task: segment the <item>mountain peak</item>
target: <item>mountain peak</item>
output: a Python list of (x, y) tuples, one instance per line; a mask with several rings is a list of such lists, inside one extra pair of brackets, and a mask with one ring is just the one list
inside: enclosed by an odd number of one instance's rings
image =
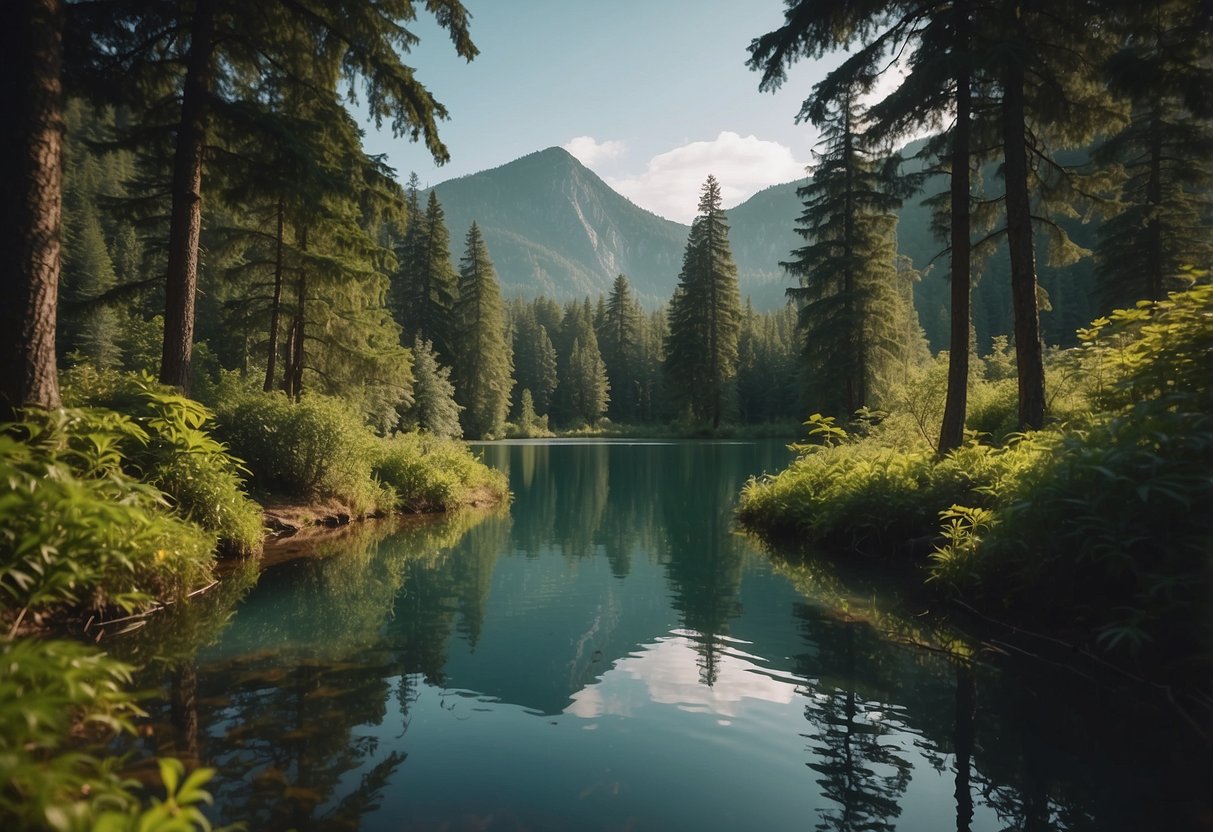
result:
[(617, 274), (627, 274), (637, 292), (652, 306), (671, 295), (678, 273), (687, 229), (636, 206), (615, 191), (565, 149), (553, 146), (534, 152), (493, 169), (443, 182), (433, 187), (443, 205), (451, 235), (456, 240), (473, 220), (480, 226), (506, 295), (546, 295), (564, 300), (608, 292)]

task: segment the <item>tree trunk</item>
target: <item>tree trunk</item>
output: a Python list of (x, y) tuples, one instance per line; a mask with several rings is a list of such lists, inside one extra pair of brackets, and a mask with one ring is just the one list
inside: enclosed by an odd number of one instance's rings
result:
[(280, 196), (278, 201), (277, 210), (276, 243), (274, 287), (272, 300), (266, 372), (263, 388), (267, 393), (272, 391), (275, 376), (279, 345), (279, 332), (281, 323), (281, 298), (283, 286), (284, 209), (284, 199)]
[(1161, 300), (1163, 296), (1163, 253), (1161, 224), (1158, 215), (1162, 202), (1162, 114), (1161, 103), (1156, 100), (1151, 108), (1149, 131), (1149, 169), (1147, 185), (1147, 202), (1151, 210), (1147, 226), (1147, 291), (1146, 298), (1155, 301)]
[(207, 99), (211, 92), (214, 43), (214, 10), (212, 0), (197, 0), (193, 18), (183, 86), (181, 116), (177, 131), (173, 164), (164, 334), (160, 381), (189, 393), (195, 318), (195, 305), (201, 224), (201, 181), (206, 132)]
[[(302, 393), (302, 380), (304, 360), (305, 319), (306, 303), (306, 286), (305, 269), (301, 264), (296, 283), (296, 309), (292, 335), (291, 352), (291, 364), (287, 367), (284, 385), (288, 396), (297, 402), (300, 398)], [(307, 252), (307, 232), (306, 228), (299, 232), (300, 251)]]
[(199, 716), (197, 706), (198, 681), (196, 664), (189, 662), (172, 673), (170, 679), (170, 717), (178, 736), (177, 752), (184, 757), (188, 767), (192, 769), (198, 766), (201, 762), (199, 736)]
[(973, 815), (973, 804), (971, 788), (971, 777), (972, 757), (975, 745), (975, 726), (976, 690), (972, 667), (957, 663), (956, 668), (955, 725), (953, 740), (955, 759), (955, 782), (956, 824), (957, 832), (970, 832)]
[(1045, 403), (1043, 357), (1038, 306), (1033, 234), (1028, 183), (1024, 89), (1024, 68), (1015, 56), (1011, 56), (1005, 69), (1002, 114), (1005, 172), (1007, 232), (1011, 271), (1012, 304), (1018, 381), (1018, 426), (1020, 430), (1043, 428)]
[(11, 0), (0, 19), (0, 48), (11, 74), (0, 86), (0, 110), (4, 115), (4, 127), (0, 129), (0, 290), (4, 299), (0, 306), (0, 422), (14, 418), (16, 409), (29, 406), (51, 409), (60, 406), (55, 350), (56, 308), (61, 256), (62, 154), (63, 133), (61, 72), (62, 54), (62, 11), (60, 0)]
[[(950, 199), (950, 246), (951, 250), (950, 277), (950, 344), (946, 400), (937, 454), (941, 456), (962, 445), (964, 438), (970, 356), (969, 346), (971, 289), (970, 193), (971, 79), (967, 64), (963, 64), (956, 77), (956, 120), (952, 136)], [(955, 55), (966, 61), (970, 47), (967, 3), (954, 2)]]

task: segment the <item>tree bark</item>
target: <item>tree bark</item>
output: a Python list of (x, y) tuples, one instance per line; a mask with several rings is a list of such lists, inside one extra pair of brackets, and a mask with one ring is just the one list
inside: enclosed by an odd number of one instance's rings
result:
[(1025, 71), (1017, 56), (1011, 55), (1004, 71), (1002, 121), (1005, 165), (1007, 232), (1011, 271), (1012, 306), (1018, 381), (1018, 426), (1020, 430), (1043, 428), (1045, 407), (1043, 356), (1037, 300), (1037, 284), (1028, 178), (1024, 90)]
[(273, 291), (266, 372), (263, 389), (267, 393), (272, 391), (275, 376), (279, 345), (279, 334), (281, 323), (281, 299), (283, 283), (284, 211), (284, 200), (280, 195), (277, 208), (276, 245), (274, 285)]
[(963, 444), (967, 406), (967, 390), (970, 360), (969, 337), (971, 318), (970, 162), (971, 124), (971, 78), (967, 63), (969, 48), (969, 11), (966, 3), (955, 2), (953, 7), (955, 40), (953, 47), (962, 62), (956, 78), (956, 122), (952, 133), (950, 199), (950, 246), (951, 250), (950, 277), (950, 344), (946, 400), (937, 454), (942, 456)]
[[(300, 399), (302, 392), (302, 381), (304, 357), (305, 320), (306, 302), (306, 280), (304, 268), (301, 264), (296, 283), (296, 309), (290, 350), (291, 360), (285, 372), (284, 386), (288, 396), (296, 402)], [(300, 251), (307, 252), (307, 232), (306, 228), (299, 232)]]
[(173, 164), (164, 334), (160, 381), (189, 393), (191, 382), (201, 215), (201, 185), (207, 121), (207, 102), (212, 86), (214, 42), (214, 10), (212, 0), (197, 0), (193, 18), (183, 86), (181, 116), (177, 131)]
[(30, 406), (53, 410), (60, 405), (55, 349), (56, 308), (61, 256), (62, 154), (63, 129), (61, 72), (62, 56), (62, 9), (60, 0), (11, 0), (0, 17), (0, 49), (12, 74), (0, 85), (0, 112), (5, 115), (0, 134), (0, 288), (4, 300), (0, 304), (0, 422), (12, 419), (19, 408)]
[(1158, 215), (1162, 202), (1162, 112), (1161, 103), (1156, 100), (1151, 108), (1149, 132), (1149, 169), (1147, 185), (1147, 202), (1150, 208), (1149, 219), (1147, 225), (1147, 291), (1146, 298), (1155, 301), (1161, 300), (1163, 296), (1163, 259), (1162, 230)]

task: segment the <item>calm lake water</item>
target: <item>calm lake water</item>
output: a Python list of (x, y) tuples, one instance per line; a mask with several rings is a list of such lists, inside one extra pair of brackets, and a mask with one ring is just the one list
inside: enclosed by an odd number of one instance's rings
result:
[(924, 605), (870, 581), (842, 575), (826, 564), (790, 565), (730, 529), (736, 494), (748, 476), (783, 467), (790, 456), (779, 442), (550, 442), (482, 446), (486, 462), (508, 471), (515, 499), (508, 509), (405, 524), (367, 523), (317, 546), (314, 556), (234, 575), (206, 597), (114, 644), (139, 660), (157, 659), (143, 684), (160, 691), (148, 704), (155, 730), (143, 747), (216, 767), (214, 819), (247, 822), (248, 829), (487, 830), (1160, 830), (1197, 828), (1209, 819), (1207, 773), (1169, 739), (1164, 718), (1122, 703), (1124, 692), (1061, 669), (997, 654), (921, 614)]

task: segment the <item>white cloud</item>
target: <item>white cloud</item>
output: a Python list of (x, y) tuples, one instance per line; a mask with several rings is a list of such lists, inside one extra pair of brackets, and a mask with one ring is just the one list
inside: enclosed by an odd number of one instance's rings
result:
[(583, 135), (573, 138), (562, 147), (587, 166), (591, 167), (604, 161), (617, 158), (623, 154), (626, 149), (625, 142), (614, 140), (608, 140), (601, 142), (590, 136)]
[(800, 678), (777, 678), (775, 673), (750, 661), (733, 644), (717, 643), (716, 677), (710, 687), (702, 683), (698, 655), (692, 647), (702, 636), (686, 637), (675, 632), (675, 636), (662, 638), (619, 660), (594, 683), (574, 693), (564, 712), (588, 720), (606, 715), (631, 716), (650, 704), (670, 705), (685, 711), (712, 714), (723, 718), (738, 717), (750, 702), (759, 701), (786, 705), (795, 701)]
[(733, 207), (767, 186), (804, 178), (806, 163), (796, 160), (789, 148), (777, 142), (762, 140), (753, 135), (743, 137), (734, 132), (724, 131), (715, 140), (692, 142), (653, 157), (648, 163), (644, 172), (634, 176), (605, 178), (608, 184), (640, 206), (668, 218), (687, 223), (695, 216), (701, 186), (710, 173), (720, 182), (724, 207)]

